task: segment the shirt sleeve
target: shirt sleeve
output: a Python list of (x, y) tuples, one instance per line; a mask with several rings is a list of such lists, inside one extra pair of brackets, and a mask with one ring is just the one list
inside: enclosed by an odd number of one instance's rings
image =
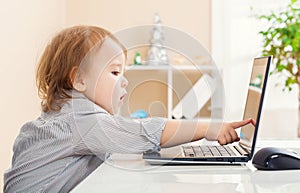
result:
[(119, 116), (114, 116), (104, 112), (90, 113), (84, 112), (86, 113), (80, 113), (75, 115), (76, 135), (74, 142), (74, 149), (76, 154), (92, 154), (115, 153), (141, 153), (149, 150), (156, 151), (160, 150), (160, 141), (161, 135), (166, 123), (166, 119), (162, 118), (152, 118), (136, 120), (134, 119), (129, 119)]

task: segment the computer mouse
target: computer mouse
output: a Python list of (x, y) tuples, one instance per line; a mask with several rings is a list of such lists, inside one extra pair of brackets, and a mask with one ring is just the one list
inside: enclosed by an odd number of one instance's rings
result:
[(300, 169), (300, 156), (293, 152), (289, 151), (285, 149), (272, 147), (265, 147), (256, 152), (253, 158), (252, 163), (257, 169), (264, 170), (283, 170), (296, 169)]

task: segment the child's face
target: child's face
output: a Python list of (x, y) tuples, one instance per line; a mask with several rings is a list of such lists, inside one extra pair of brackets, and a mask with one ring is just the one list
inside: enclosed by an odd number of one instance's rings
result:
[(127, 79), (123, 75), (124, 72), (125, 58), (124, 54), (120, 46), (110, 39), (106, 39), (101, 46), (100, 50), (92, 57), (88, 65), (88, 69), (85, 78), (87, 85), (86, 90), (84, 93), (88, 98), (106, 110), (111, 114), (115, 114), (119, 112), (125, 96), (127, 93), (125, 89), (128, 83)]

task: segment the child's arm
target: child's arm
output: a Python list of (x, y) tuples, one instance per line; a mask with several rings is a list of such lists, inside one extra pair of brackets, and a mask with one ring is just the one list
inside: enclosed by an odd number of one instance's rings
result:
[[(208, 136), (209, 123), (207, 123), (196, 121), (174, 120), (168, 120), (162, 134), (160, 143), (162, 147), (169, 147), (197, 140), (204, 138), (208, 138), (212, 139)], [(237, 122), (226, 123), (220, 124), (221, 127), (217, 134), (215, 139), (222, 145), (229, 143), (240, 140), (235, 130), (236, 129), (243, 126), (253, 122), (251, 118), (246, 120)]]

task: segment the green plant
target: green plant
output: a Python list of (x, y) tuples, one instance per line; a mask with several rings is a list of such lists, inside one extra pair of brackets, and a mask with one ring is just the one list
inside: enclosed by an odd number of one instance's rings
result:
[(278, 13), (271, 12), (269, 15), (263, 15), (259, 16), (259, 19), (267, 21), (267, 29), (259, 32), (263, 37), (263, 48), (262, 55), (273, 55), (273, 62), (276, 67), (271, 73), (280, 73), (284, 74), (285, 82), (284, 89), (292, 90), (292, 84), (296, 84), (300, 85), (300, 15), (299, 0), (291, 0), (290, 2), (284, 10)]

